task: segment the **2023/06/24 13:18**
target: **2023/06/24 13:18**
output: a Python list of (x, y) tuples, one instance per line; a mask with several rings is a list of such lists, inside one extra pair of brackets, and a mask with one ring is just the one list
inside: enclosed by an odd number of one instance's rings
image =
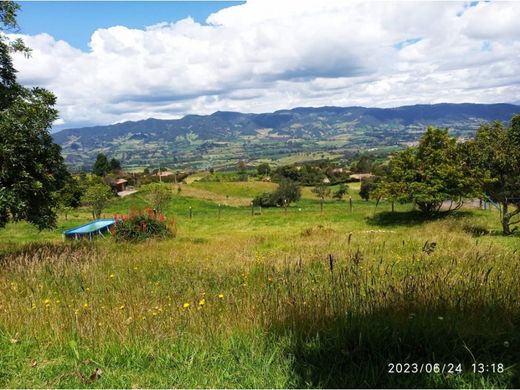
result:
[[(387, 367), (390, 374), (408, 374), (435, 373), (456, 374), (460, 374), (464, 372), (464, 366), (460, 363), (388, 363)], [(475, 362), (471, 364), (471, 371), (478, 374), (489, 373), (504, 373), (505, 368), (503, 363), (479, 363)]]

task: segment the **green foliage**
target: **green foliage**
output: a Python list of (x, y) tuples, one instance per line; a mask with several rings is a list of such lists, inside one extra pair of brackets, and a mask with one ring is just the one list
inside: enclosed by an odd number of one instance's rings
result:
[(301, 191), (300, 186), (296, 182), (288, 180), (284, 180), (280, 182), (276, 191), (272, 193), (264, 193), (254, 198), (253, 203), (255, 206), (270, 207), (278, 207), (287, 206), (292, 203), (298, 201), (301, 197)]
[(332, 196), (337, 200), (342, 200), (344, 196), (348, 193), (348, 187), (347, 185), (342, 183), (343, 184), (340, 184), (338, 188), (334, 193)]
[(164, 221), (150, 214), (148, 215), (143, 214), (139, 215), (135, 215), (124, 219), (116, 224), (114, 230), (114, 236), (117, 241), (130, 241), (132, 242), (141, 241), (152, 238), (164, 238), (171, 237), (172, 233), (168, 228)]
[(173, 193), (173, 189), (171, 185), (164, 183), (150, 183), (140, 187), (140, 194), (153, 209), (157, 212), (161, 212), (166, 204), (172, 199)]
[[(62, 188), (68, 175), (61, 153), (61, 148), (55, 144), (48, 131), (58, 116), (54, 106), (57, 100), (52, 93), (40, 88), (25, 89), (17, 82), (11, 56), (12, 52), (29, 52), (21, 40), (11, 41), (0, 31), (0, 207), (0, 227), (4, 227), (9, 220), (17, 221), (26, 220), (41, 229), (54, 227), (56, 223), (56, 212), (57, 202), (55, 193)], [(16, 3), (1, 1), (0, 6), (0, 30), (12, 29), (16, 28), (16, 13), (19, 7)]]
[(237, 169), (240, 174), (241, 174), (245, 173), (247, 169), (247, 165), (245, 161), (241, 160), (237, 162)]
[(340, 166), (327, 160), (322, 160), (295, 165), (286, 165), (277, 168), (274, 173), (274, 178), (277, 180), (291, 180), (307, 186), (318, 186), (322, 184), (324, 179), (328, 178), (331, 184), (336, 184), (346, 182), (348, 179), (348, 173), (342, 170)]
[(503, 233), (507, 235), (512, 232), (511, 226), (520, 223), (512, 218), (520, 214), (520, 116), (516, 115), (512, 119), (510, 128), (506, 128), (499, 122), (482, 125), (477, 131), (475, 140), (468, 143), (467, 150), (467, 158), (471, 164), (476, 166), (480, 174), (479, 178), (485, 194), (493, 201), (500, 204), (502, 209), (502, 223)]
[(58, 194), (60, 204), (66, 207), (76, 208), (80, 206), (83, 193), (85, 189), (80, 183), (79, 180), (72, 176), (69, 176), (66, 181), (63, 187)]
[(69, 176), (62, 189), (58, 193), (58, 198), (59, 208), (63, 211), (65, 215), (65, 219), (67, 219), (68, 212), (73, 209), (75, 209), (81, 205), (83, 193), (85, 189), (75, 177)]
[(331, 188), (323, 184), (321, 184), (315, 187), (311, 190), (316, 196), (322, 200), (330, 196), (331, 192)]
[(98, 183), (89, 186), (86, 191), (83, 200), (84, 205), (90, 207), (92, 214), (93, 218), (99, 219), (103, 210), (108, 204), (109, 200), (113, 198), (113, 194), (109, 186), (104, 184)]
[(262, 163), (257, 166), (257, 172), (259, 176), (266, 176), (270, 174), (271, 172), (271, 168), (269, 164), (267, 163)]
[(110, 171), (111, 169), (110, 164), (108, 160), (106, 155), (100, 152), (97, 156), (92, 172), (94, 174), (98, 176), (103, 177), (107, 175)]
[(121, 165), (120, 161), (114, 158), (112, 158), (109, 163), (110, 171), (115, 172), (121, 171), (122, 168)]
[(378, 187), (378, 196), (402, 202), (414, 202), (424, 215), (431, 215), (440, 211), (444, 201), (455, 201), (455, 209), (462, 205), (463, 198), (479, 196), (479, 189), (474, 170), (470, 165), (466, 163), (465, 147), (457, 145), (455, 138), (448, 135), (448, 131), (429, 127), (421, 139), (418, 147), (407, 149), (395, 155), (391, 160), (389, 166), (389, 173)]
[[(380, 178), (376, 176), (372, 176), (374, 177), (365, 177), (361, 179), (359, 195), (363, 200), (367, 201), (371, 198), (371, 194), (373, 194), (377, 187), (377, 184), (380, 180)], [(389, 196), (391, 192), (389, 192), (387, 196)]]
[(351, 171), (355, 173), (367, 173), (372, 172), (374, 164), (374, 159), (368, 155), (364, 154), (359, 157), (359, 160), (358, 160), (351, 165)]

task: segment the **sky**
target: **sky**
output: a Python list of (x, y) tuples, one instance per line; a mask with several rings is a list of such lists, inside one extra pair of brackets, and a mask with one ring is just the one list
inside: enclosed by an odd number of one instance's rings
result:
[(60, 116), (53, 129), (106, 124), (150, 118), (169, 119), (191, 114), (208, 114), (219, 111), (265, 112), (301, 106), (349, 106), (390, 107), (421, 103), (460, 102), (493, 103), (501, 102), (520, 103), (520, 2), (411, 1), (279, 0), (249, 0), (241, 2), (23, 2), (18, 19), (21, 30), (12, 36), (21, 37), (32, 50), (32, 57), (14, 56), (19, 79), (23, 85), (45, 87), (57, 94)]

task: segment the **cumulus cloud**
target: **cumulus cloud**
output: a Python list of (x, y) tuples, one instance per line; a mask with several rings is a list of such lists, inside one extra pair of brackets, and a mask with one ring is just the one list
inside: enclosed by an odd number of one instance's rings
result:
[(297, 106), (339, 105), (392, 106), (405, 104), (447, 102), (513, 102), (520, 94), (520, 3), (514, 2), (421, 2), (313, 1), (291, 0), (281, 1), (251, 0), (246, 3), (223, 9), (211, 15), (203, 25), (189, 18), (172, 23), (167, 21), (141, 30), (118, 26), (97, 30), (91, 36), (90, 51), (84, 52), (46, 34), (22, 37), (34, 51), (30, 60), (17, 55), (15, 63), (24, 84), (47, 87), (57, 94), (61, 123), (67, 126), (108, 123), (149, 118), (172, 118), (191, 113), (205, 114), (220, 110), (234, 110), (246, 112), (262, 112)]

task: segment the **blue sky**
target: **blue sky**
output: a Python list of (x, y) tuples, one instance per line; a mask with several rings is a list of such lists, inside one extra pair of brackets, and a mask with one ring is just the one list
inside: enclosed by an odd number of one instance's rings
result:
[(55, 129), (155, 118), (162, 119), (177, 118), (189, 114), (210, 114), (216, 111), (265, 112), (301, 106), (346, 106), (393, 107), (412, 104), (453, 103), (519, 103), (520, 89), (520, 2), (420, 1), (314, 0), (249, 0), (239, 2), (24, 2), (18, 19), (21, 29), (21, 37), (32, 50), (32, 56), (14, 55), (14, 62), (23, 85), (44, 87), (55, 93), (60, 116)]
[(223, 1), (87, 1), (25, 1), (20, 3), (22, 8), (19, 14), (18, 22), (23, 34), (35, 35), (41, 33), (47, 33), (58, 39), (64, 40), (72, 45), (85, 51), (89, 50), (88, 43), (93, 32), (99, 28), (106, 28), (118, 25), (139, 29), (162, 22), (174, 22), (189, 17), (200, 23), (204, 23), (209, 15), (223, 8), (239, 4), (241, 2)]

